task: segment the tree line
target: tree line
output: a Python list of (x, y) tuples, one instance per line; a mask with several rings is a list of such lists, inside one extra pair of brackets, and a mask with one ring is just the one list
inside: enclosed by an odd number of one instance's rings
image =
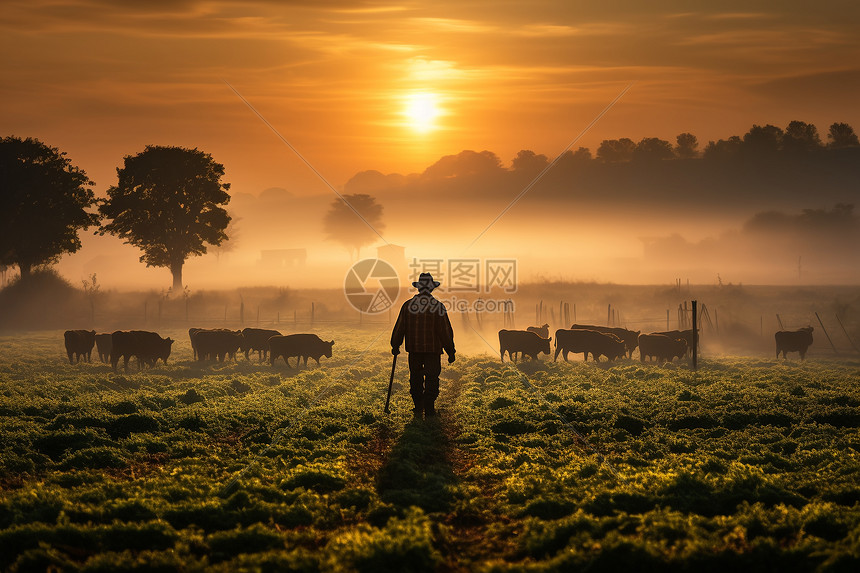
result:
[[(148, 266), (168, 268), (173, 276), (173, 292), (183, 291), (182, 271), (185, 260), (226, 244), (231, 217), (223, 207), (230, 202), (230, 184), (223, 182), (224, 166), (199, 149), (150, 145), (138, 154), (125, 156), (123, 166), (117, 169), (117, 183), (107, 190), (107, 199), (98, 199), (92, 189), (94, 182), (61, 151), (32, 138), (7, 137), (0, 139), (0, 271), (15, 264), (26, 281), (34, 268), (57, 262), (61, 256), (81, 249), (80, 231), (95, 228), (96, 234), (112, 234), (141, 250), (140, 260)], [(799, 164), (850, 150), (849, 163), (854, 164), (860, 143), (854, 129), (846, 123), (832, 123), (823, 142), (815, 125), (794, 120), (783, 129), (769, 124), (752, 126), (746, 134), (709, 142), (701, 151), (695, 134), (679, 133), (674, 144), (660, 138), (646, 137), (637, 142), (627, 138), (603, 140), (594, 155), (585, 147), (566, 152), (548, 178), (564, 178), (579, 166), (652, 165), (678, 159), (682, 165), (696, 161), (722, 168), (732, 162), (757, 168), (770, 162)], [(423, 185), (438, 191), (463, 176), (472, 193), (474, 177), (486, 174), (534, 176), (550, 164), (546, 156), (522, 149), (507, 170), (492, 152), (468, 152), (442, 158), (418, 177), (402, 177), (394, 184), (376, 171), (369, 181), (367, 171), (346, 184), (347, 192), (362, 177), (369, 183), (334, 200), (323, 220), (323, 230), (329, 240), (338, 241), (358, 256), (360, 247), (374, 242), (383, 228), (382, 207), (367, 191), (369, 187), (381, 192), (386, 186)], [(639, 183), (649, 193), (661, 193), (640, 176)], [(843, 166), (834, 170), (824, 164), (835, 180)], [(709, 180), (711, 185), (724, 186), (724, 182)], [(505, 185), (494, 185), (496, 194)]]
[(107, 199), (97, 199), (92, 189), (94, 182), (61, 151), (36, 139), (11, 136), (0, 139), (0, 267), (18, 265), (22, 282), (28, 280), (34, 268), (58, 262), (63, 254), (76, 252), (82, 247), (79, 231), (94, 228), (99, 235), (111, 234), (142, 250), (140, 260), (148, 266), (169, 268), (173, 278), (173, 292), (182, 291), (182, 268), (187, 257), (207, 253), (207, 246), (218, 246), (228, 239), (225, 231), (231, 219), (224, 207), (230, 200), (229, 183), (223, 182), (224, 166), (213, 159), (211, 155), (197, 149), (150, 145), (138, 154), (124, 157), (124, 166), (117, 169), (118, 182), (107, 189)]
[[(76, 252), (83, 246), (78, 232), (92, 228), (100, 235), (110, 234), (141, 250), (140, 261), (151, 267), (168, 268), (172, 275), (172, 292), (183, 292), (182, 268), (189, 257), (205, 254), (209, 248), (219, 250), (228, 244), (231, 218), (224, 206), (230, 202), (230, 184), (222, 181), (226, 169), (209, 154), (197, 149), (149, 145), (139, 154), (126, 156), (122, 167), (117, 169), (117, 183), (108, 189), (106, 199), (97, 199), (92, 189), (94, 182), (61, 151), (36, 139), (10, 136), (0, 140), (0, 270), (17, 265), (22, 281), (28, 281), (33, 269), (58, 262), (62, 255)], [(383, 228), (382, 209), (373, 196), (354, 194), (335, 198), (323, 220), (323, 229), (329, 239), (340, 243), (357, 256), (361, 246), (372, 243)]]
[[(735, 136), (710, 142), (700, 151), (697, 136), (687, 132), (677, 135), (675, 143), (655, 137), (646, 137), (637, 142), (627, 138), (603, 140), (596, 151), (596, 160), (606, 163), (647, 160), (690, 159), (701, 157), (705, 159), (718, 159), (750, 156), (758, 158), (765, 156), (808, 154), (829, 149), (841, 149), (860, 146), (860, 141), (852, 126), (838, 121), (830, 126), (826, 137), (827, 143), (823, 142), (815, 125), (797, 120), (790, 122), (785, 129), (769, 124), (762, 126), (754, 124), (744, 136)], [(588, 148), (581, 147), (571, 155), (576, 159), (589, 160), (593, 159)]]

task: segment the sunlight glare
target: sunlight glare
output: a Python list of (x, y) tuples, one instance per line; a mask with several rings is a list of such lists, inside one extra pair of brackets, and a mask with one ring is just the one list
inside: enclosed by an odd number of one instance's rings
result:
[(403, 113), (406, 119), (406, 123), (414, 130), (423, 133), (435, 128), (435, 120), (442, 114), (438, 105), (438, 98), (436, 94), (425, 92), (409, 94), (405, 99), (405, 105)]

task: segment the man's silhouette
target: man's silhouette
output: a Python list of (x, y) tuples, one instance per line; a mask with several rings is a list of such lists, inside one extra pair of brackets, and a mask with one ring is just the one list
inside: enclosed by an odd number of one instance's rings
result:
[(413, 412), (417, 416), (421, 416), (422, 412), (427, 416), (435, 415), (435, 401), (439, 392), (439, 376), (441, 372), (441, 356), (443, 349), (448, 356), (448, 362), (453, 363), (455, 359), (455, 352), (452, 327), (444, 305), (431, 294), (433, 289), (441, 285), (428, 273), (421, 273), (418, 281), (411, 284), (419, 290), (417, 294), (403, 304), (393, 330), (391, 338), (392, 355), (398, 355), (404, 338), (410, 372), (410, 391), (414, 404)]

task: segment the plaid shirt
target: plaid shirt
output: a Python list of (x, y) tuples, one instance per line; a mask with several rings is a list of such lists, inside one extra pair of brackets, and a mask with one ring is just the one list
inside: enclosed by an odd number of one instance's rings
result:
[(454, 354), (453, 330), (444, 305), (430, 294), (419, 293), (403, 304), (393, 330), (391, 338), (391, 348), (399, 348), (405, 338), (406, 352), (421, 352), (441, 354), (443, 349), (450, 356)]

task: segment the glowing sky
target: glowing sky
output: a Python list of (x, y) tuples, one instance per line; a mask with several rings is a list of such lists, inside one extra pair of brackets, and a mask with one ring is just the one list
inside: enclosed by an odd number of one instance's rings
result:
[(422, 170), (442, 156), (466, 149), (490, 149), (507, 162), (525, 147), (554, 157), (625, 85), (635, 81), (633, 89), (581, 142), (594, 150), (601, 139), (652, 136), (673, 140), (676, 134), (690, 130), (703, 142), (745, 132), (752, 123), (784, 125), (795, 118), (817, 124), (822, 132), (835, 120), (860, 126), (860, 34), (860, 4), (853, 2), (738, 2), (640, 1), (614, 2), (503, 1), (371, 2), (315, 1), (115, 1), (6, 0), (0, 18), (0, 122), (2, 135), (35, 136), (65, 152), (96, 181), (98, 194), (115, 181), (115, 166), (148, 143), (202, 148), (224, 164), (234, 190), (254, 194), (275, 185), (300, 193), (322, 193), (326, 190), (226, 85), (227, 80), (337, 187), (365, 168), (404, 173)]

